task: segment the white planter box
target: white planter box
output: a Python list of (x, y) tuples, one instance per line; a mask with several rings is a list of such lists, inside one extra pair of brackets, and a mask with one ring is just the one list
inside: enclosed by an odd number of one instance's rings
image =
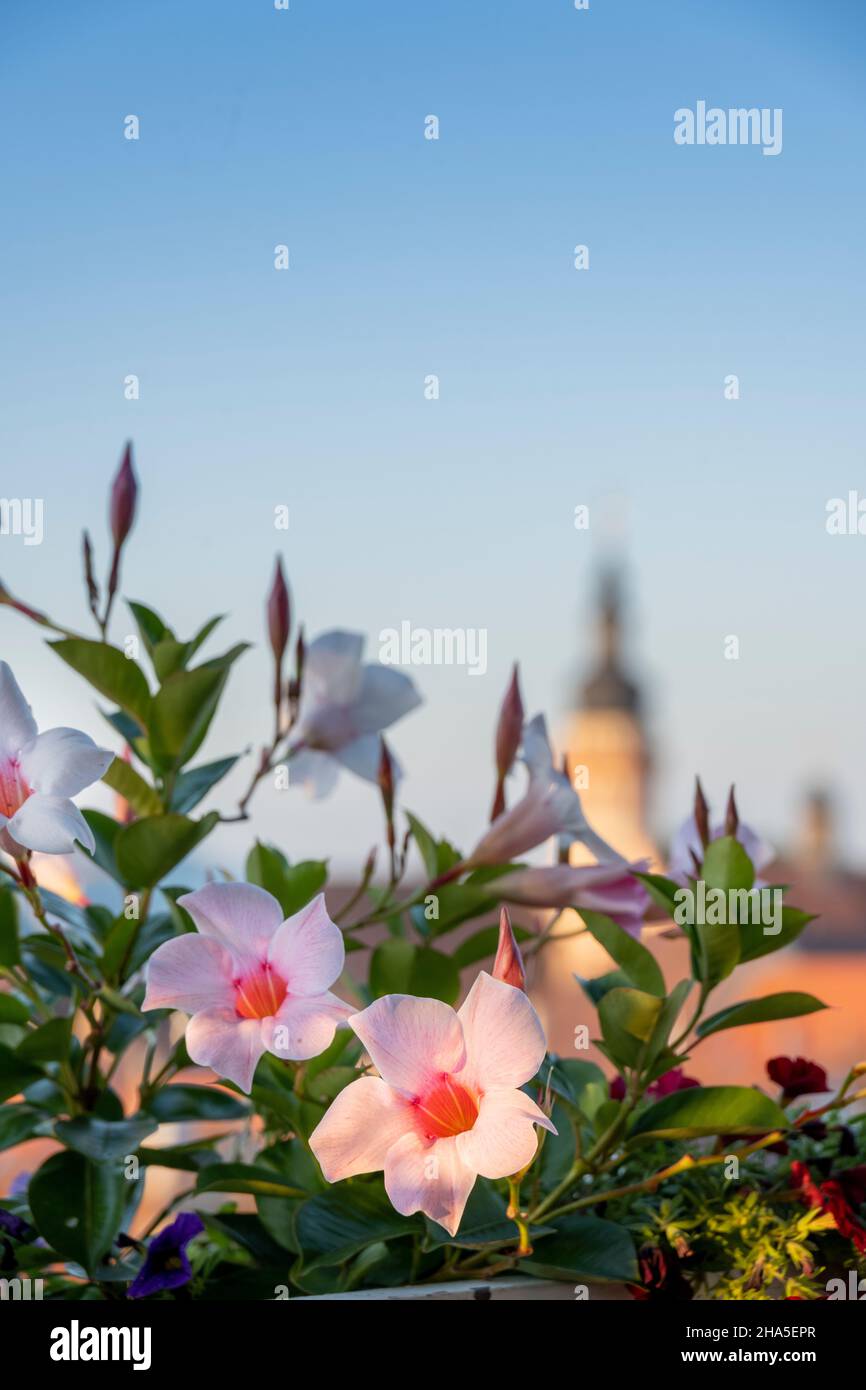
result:
[[(575, 1301), (575, 1287), (565, 1282), (548, 1281), (531, 1278), (503, 1278), (492, 1280), (467, 1280), (315, 1296), (306, 1296), (305, 1301), (355, 1300), (360, 1301), (490, 1301), (495, 1300), (528, 1301), (554, 1300), (559, 1301)], [(592, 1284), (590, 1288), (590, 1301), (631, 1301), (631, 1297), (623, 1284)]]

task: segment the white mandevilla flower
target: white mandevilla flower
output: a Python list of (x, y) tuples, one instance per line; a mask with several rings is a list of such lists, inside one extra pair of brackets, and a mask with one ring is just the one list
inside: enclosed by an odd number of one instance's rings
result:
[(76, 840), (91, 853), (95, 850), (94, 836), (72, 797), (101, 778), (113, 760), (113, 753), (96, 745), (89, 736), (75, 729), (58, 727), (39, 734), (35, 719), (8, 664), (0, 660), (0, 847), (18, 859), (26, 849), (49, 854), (71, 853)]
[(340, 765), (368, 781), (377, 781), (380, 758), (380, 733), (421, 703), (421, 696), (409, 676), (377, 663), (362, 665), (363, 635), (342, 631), (330, 631), (315, 639), (305, 651), (301, 700), (290, 748), (289, 781), (304, 784), (309, 792), (320, 798), (335, 785)]

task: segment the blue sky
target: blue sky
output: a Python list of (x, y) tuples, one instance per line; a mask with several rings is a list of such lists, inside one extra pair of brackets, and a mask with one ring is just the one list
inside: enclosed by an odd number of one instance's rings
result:
[[(866, 537), (826, 535), (826, 500), (866, 486), (863, 443), (864, 7), (852, 0), (661, 4), (558, 0), (292, 3), (283, 13), (266, 1), (75, 5), (7, 0), (0, 15), (0, 114), (5, 193), (1, 227), (4, 494), (44, 498), (45, 543), (0, 537), (0, 573), (12, 588), (76, 626), (87, 622), (77, 577), (80, 528), (91, 525), (102, 548), (106, 485), (127, 436), (134, 439), (144, 500), (123, 586), (188, 633), (212, 611), (227, 611), (226, 640), (251, 634), (279, 542), (308, 631), (343, 625), (365, 631), (373, 655), (382, 627), (486, 627), (490, 670), (482, 679), (448, 667), (414, 672), (428, 703), (397, 728), (394, 741), (408, 771), (405, 802), (464, 845), (475, 836), (489, 803), (491, 726), (512, 659), (521, 658), (527, 706), (560, 716), (590, 652), (594, 571), (613, 546), (626, 557), (632, 592), (633, 665), (645, 679), (660, 765), (655, 810), (661, 834), (681, 816), (695, 769), (717, 793), (736, 778), (745, 813), (778, 841), (792, 831), (802, 786), (820, 781), (838, 791), (848, 854), (866, 862), (866, 669), (860, 608)], [(347, 778), (326, 803), (270, 792), (261, 798), (255, 828), (295, 857), (328, 853), (347, 866), (361, 859), (379, 821), (374, 794)], [(86, 690), (60, 673), (33, 630), (7, 613), (2, 643), (42, 721), (101, 730)], [(783, 153), (770, 159), (754, 147), (677, 147), (674, 111), (697, 103), (783, 108)], [(260, 646), (241, 663), (206, 753), (234, 752), (267, 732), (267, 654)], [(220, 830), (214, 853), (235, 868), (247, 843), (237, 827)], [(291, 508), (288, 535), (273, 531), (275, 505)], [(590, 246), (589, 272), (572, 268), (575, 244)], [(290, 246), (291, 270), (273, 270), (276, 244)], [(590, 531), (573, 529), (575, 505), (590, 506)], [(140, 376), (140, 400), (123, 399), (126, 374)], [(424, 400), (424, 376), (440, 376), (440, 399)], [(739, 635), (740, 661), (723, 659), (726, 635)], [(127, 114), (140, 117), (140, 140), (122, 138)], [(723, 399), (727, 374), (739, 375), (740, 400)], [(440, 118), (440, 140), (423, 139), (428, 114)]]

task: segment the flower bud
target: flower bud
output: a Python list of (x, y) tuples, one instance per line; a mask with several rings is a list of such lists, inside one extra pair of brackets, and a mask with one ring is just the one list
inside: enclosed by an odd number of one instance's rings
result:
[(378, 772), (378, 783), (381, 793), (385, 812), (387, 831), (387, 839), (389, 847), (393, 852), (395, 844), (394, 819), (393, 820), (395, 778), (393, 761), (385, 740), (381, 737), (380, 742), (381, 748)]
[(290, 603), (288, 591), (284, 576), (281, 557), (277, 557), (272, 585), (267, 602), (267, 618), (269, 639), (277, 667), (280, 668), (289, 637), (290, 629)]
[(739, 818), (735, 798), (735, 791), (733, 783), (730, 790), (726, 811), (725, 824), (725, 835), (731, 837), (736, 837), (739, 823)]
[(694, 815), (696, 826), (702, 843), (705, 848), (710, 843), (709, 813), (699, 778), (696, 776), (695, 789)]
[(497, 784), (491, 818), (496, 819), (505, 809), (504, 782), (512, 766), (521, 742), (524, 720), (524, 710), (520, 692), (518, 667), (515, 662), (511, 680), (505, 694), (500, 710), (495, 739), (495, 756), (497, 771)]
[(506, 776), (512, 766), (520, 744), (524, 721), (524, 710), (519, 685), (519, 673), (517, 664), (515, 663), (509, 685), (501, 705), (495, 743), (496, 765), (500, 777)]
[(116, 475), (111, 489), (109, 513), (110, 527), (116, 552), (120, 550), (134, 523), (138, 486), (132, 463), (132, 443), (127, 443), (121, 464)]
[(492, 977), (518, 989), (525, 990), (525, 971), (519, 948), (513, 931), (508, 909), (504, 905), (501, 907), (498, 948), (492, 971)]

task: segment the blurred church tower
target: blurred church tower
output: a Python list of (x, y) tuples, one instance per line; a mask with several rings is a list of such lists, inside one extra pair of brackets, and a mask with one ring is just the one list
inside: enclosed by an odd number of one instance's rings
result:
[[(609, 568), (602, 576), (598, 603), (595, 665), (580, 688), (574, 712), (569, 716), (562, 732), (561, 745), (566, 750), (567, 768), (592, 826), (628, 859), (651, 858), (658, 869), (661, 857), (647, 826), (648, 795), (653, 760), (644, 723), (640, 688), (626, 673), (623, 663), (622, 583), (618, 571)], [(590, 862), (592, 857), (577, 844), (572, 851), (572, 863)]]

